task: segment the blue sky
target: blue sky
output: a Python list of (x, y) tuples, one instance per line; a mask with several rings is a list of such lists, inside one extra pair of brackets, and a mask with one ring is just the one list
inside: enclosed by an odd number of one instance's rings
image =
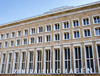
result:
[(100, 1), (100, 0), (0, 0), (0, 24), (3, 24), (18, 20), (34, 16), (42, 14), (45, 12), (49, 11), (51, 9), (64, 6), (76, 6), (89, 3), (93, 2)]

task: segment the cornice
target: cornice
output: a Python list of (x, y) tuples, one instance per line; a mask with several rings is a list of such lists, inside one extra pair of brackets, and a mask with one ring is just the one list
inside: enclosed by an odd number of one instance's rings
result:
[(47, 18), (52, 17), (59, 15), (66, 14), (64, 13), (68, 14), (72, 12), (82, 11), (83, 9), (83, 11), (87, 9), (91, 9), (95, 8), (100, 7), (100, 1), (95, 2), (91, 3), (78, 6), (74, 7), (64, 10), (50, 13), (46, 13), (41, 15), (36, 16), (24, 19), (12, 22), (0, 25), (0, 29), (1, 28), (17, 25), (21, 25), (25, 24), (24, 25), (28, 23), (26, 22), (30, 23), (30, 22), (39, 20)]

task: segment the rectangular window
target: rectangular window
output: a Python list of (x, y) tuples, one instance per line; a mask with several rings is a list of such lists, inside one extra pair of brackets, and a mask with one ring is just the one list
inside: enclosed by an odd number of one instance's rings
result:
[(41, 73), (42, 69), (42, 51), (37, 51), (37, 73)]
[(34, 38), (30, 38), (31, 42), (31, 44), (34, 44)]
[(74, 56), (75, 61), (74, 59), (75, 64), (75, 68), (73, 68), (78, 70), (74, 73), (81, 73), (82, 64), (81, 55), (81, 51), (80, 47), (74, 47), (75, 51), (74, 55), (75, 57)]
[(51, 31), (51, 25), (47, 25), (46, 27), (47, 31)]
[(50, 55), (50, 50), (46, 50), (45, 53), (46, 51), (46, 73), (50, 73), (50, 59), (51, 55), (50, 57), (51, 53)]
[(15, 37), (15, 32), (12, 32), (11, 36), (12, 34), (12, 38)]
[(71, 55), (70, 57), (71, 53), (70, 55), (70, 49), (68, 48), (64, 48), (64, 62), (65, 68), (64, 66), (65, 72), (67, 69), (67, 73), (69, 73), (71, 68)]
[(100, 72), (100, 45), (97, 45), (97, 50), (98, 56), (97, 54), (98, 58), (98, 62), (99, 74)]
[(8, 46), (8, 42), (5, 42), (5, 48), (9, 47)]
[(17, 52), (15, 53), (14, 64), (14, 70), (18, 70), (18, 66), (19, 60), (19, 53)]
[(14, 41), (11, 41), (11, 45), (9, 46), (13, 47), (14, 45)]
[(2, 62), (1, 67), (2, 65), (1, 69), (1, 73), (4, 73), (6, 60), (6, 54), (3, 54), (2, 58)]
[(96, 36), (100, 36), (100, 28), (95, 28), (95, 34)]
[(63, 27), (64, 29), (69, 28), (69, 22), (63, 22)]
[(100, 23), (100, 16), (96, 16), (92, 18), (94, 19), (94, 23)]
[(90, 37), (90, 29), (85, 29), (84, 32), (84, 37)]
[(69, 38), (69, 32), (64, 32), (64, 40), (70, 39)]
[(7, 70), (7, 73), (11, 73), (11, 68), (12, 64), (11, 66), (12, 62), (12, 53), (9, 53), (8, 58)]
[(50, 35), (46, 35), (46, 42), (50, 42), (51, 40), (51, 36)]
[(43, 31), (43, 27), (39, 27), (39, 33), (42, 33)]
[(21, 65), (21, 69), (25, 69), (26, 61), (26, 52), (22, 52), (22, 58)]
[(17, 44), (15, 45), (19, 46), (20, 44), (20, 40), (17, 40)]
[(27, 29), (25, 30), (24, 31), (24, 35), (28, 35), (28, 29)]
[(60, 49), (55, 49), (55, 61), (54, 59), (55, 65), (55, 73), (60, 73), (56, 71), (60, 70)]
[(79, 21), (77, 20), (73, 20), (73, 27), (78, 27), (79, 25)]
[(88, 18), (84, 18), (83, 21), (83, 25), (89, 25), (89, 19)]
[(38, 36), (38, 43), (42, 43), (42, 36)]
[(2, 43), (0, 43), (0, 48), (2, 48)]
[(79, 31), (74, 31), (74, 38), (80, 38)]
[(6, 39), (10, 38), (9, 37), (9, 33), (6, 33)]
[(31, 34), (35, 34), (35, 28), (31, 28)]
[(55, 34), (55, 41), (59, 41), (60, 40), (60, 36), (59, 33), (57, 34)]
[(1, 41), (3, 39), (4, 35), (2, 33), (1, 36)]
[(27, 39), (25, 39), (27, 38), (23, 39), (23, 45), (27, 45)]
[(21, 31), (18, 31), (18, 37), (22, 36), (21, 35)]
[(60, 28), (60, 24), (59, 23), (54, 25), (55, 26), (55, 30), (59, 30)]
[[(92, 46), (88, 45), (90, 46), (85, 46), (86, 52), (86, 63), (87, 67), (86, 68), (90, 69), (91, 67), (93, 73), (94, 71), (94, 66), (93, 57)], [(90, 73), (90, 71), (87, 71), (87, 73)]]
[(30, 71), (33, 70), (33, 61), (34, 53), (35, 52), (31, 51), (29, 53), (29, 67), (28, 65), (29, 68), (29, 73), (32, 73)]

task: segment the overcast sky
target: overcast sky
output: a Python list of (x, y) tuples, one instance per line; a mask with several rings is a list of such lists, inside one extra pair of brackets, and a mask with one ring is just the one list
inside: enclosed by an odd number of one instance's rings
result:
[(49, 11), (51, 9), (64, 6), (76, 6), (85, 4), (93, 2), (100, 1), (100, 0), (0, 0), (0, 24), (8, 23), (14, 21), (30, 17), (42, 14), (45, 12)]

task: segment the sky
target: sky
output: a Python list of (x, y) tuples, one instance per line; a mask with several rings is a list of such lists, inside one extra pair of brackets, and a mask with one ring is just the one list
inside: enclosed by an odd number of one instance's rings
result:
[(3, 24), (19, 20), (24, 19), (31, 17), (32, 17), (43, 14), (43, 13), (48, 11), (52, 9), (64, 6), (77, 6), (85, 4), (94, 2), (99, 1), (100, 1), (100, 0), (0, 0), (0, 25)]

